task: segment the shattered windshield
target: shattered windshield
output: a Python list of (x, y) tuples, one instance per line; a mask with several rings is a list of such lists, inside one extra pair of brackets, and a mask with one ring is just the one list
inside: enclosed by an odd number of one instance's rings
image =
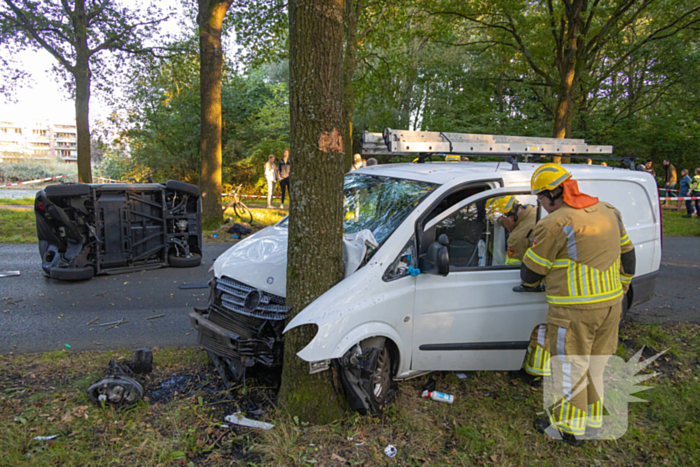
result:
[[(435, 184), (396, 178), (355, 174), (345, 176), (344, 189), (344, 219), (343, 228), (345, 234), (351, 234), (366, 229), (371, 230), (379, 245), (392, 233), (420, 202), (428, 194), (436, 188)], [(288, 228), (288, 216), (277, 224), (278, 227)]]
[(355, 233), (368, 228), (380, 245), (401, 223), (413, 210), (425, 196), (435, 189), (435, 184), (410, 180), (359, 174), (345, 176), (344, 191), (344, 219), (343, 228), (345, 234)]

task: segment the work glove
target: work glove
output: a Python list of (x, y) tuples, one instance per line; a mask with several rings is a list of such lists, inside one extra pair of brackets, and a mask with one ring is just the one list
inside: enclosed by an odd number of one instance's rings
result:
[(526, 286), (521, 284), (513, 288), (514, 293), (515, 292), (544, 292), (544, 286), (540, 284), (540, 285), (533, 287)]

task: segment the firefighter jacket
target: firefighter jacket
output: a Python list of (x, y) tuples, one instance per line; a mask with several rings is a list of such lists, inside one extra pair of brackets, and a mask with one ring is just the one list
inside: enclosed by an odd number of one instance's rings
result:
[(536, 208), (530, 205), (525, 205), (523, 213), (518, 215), (518, 220), (509, 235), (507, 242), (507, 254), (506, 265), (520, 266), (524, 256), (531, 244), (530, 239), (535, 227), (536, 221)]
[(619, 211), (606, 202), (598, 202), (586, 208), (575, 209), (565, 204), (538, 222), (533, 235), (533, 245), (527, 251), (523, 260), (524, 265), (537, 274), (546, 276), (546, 293), (549, 304), (558, 308), (594, 309), (619, 304), (632, 278), (622, 270), (620, 256), (634, 248), (625, 230)]

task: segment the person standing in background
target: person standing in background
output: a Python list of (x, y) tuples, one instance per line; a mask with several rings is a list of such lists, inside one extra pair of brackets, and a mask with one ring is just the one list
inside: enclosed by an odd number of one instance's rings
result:
[[(687, 169), (683, 169), (681, 173), (681, 177), (679, 193), (679, 197), (685, 197), (689, 196), (689, 192), (692, 180)], [(687, 214), (681, 217), (688, 218), (692, 218), (694, 210), (693, 207), (693, 202), (690, 200), (685, 200), (685, 204), (687, 212)]]
[(350, 172), (366, 167), (366, 163), (362, 158), (360, 154), (355, 154), (354, 157), (354, 161), (351, 167)]
[[(677, 172), (673, 164), (671, 164), (669, 159), (664, 159), (663, 163), (665, 170), (664, 189), (664, 197), (673, 197), (671, 190), (675, 188), (677, 181)], [(666, 204), (666, 199), (665, 201), (661, 204)]]
[(270, 154), (268, 161), (265, 165), (265, 178), (267, 182), (267, 208), (272, 208), (272, 200), (276, 186), (278, 175), (278, 169), (275, 163), (275, 158), (274, 154)]
[(283, 157), (278, 166), (278, 175), (281, 192), (281, 200), (280, 209), (284, 209), (284, 203), (285, 199), (286, 191), (289, 191), (289, 196), (291, 200), (291, 191), (289, 183), (289, 179), (291, 166), (291, 161), (289, 158), (289, 150), (285, 149), (283, 153)]
[[(689, 197), (700, 197), (700, 168), (695, 168), (695, 175), (693, 178), (688, 194)], [(700, 199), (697, 199), (694, 201), (695, 205), (696, 214), (700, 215)], [(697, 218), (700, 219), (700, 216)]]

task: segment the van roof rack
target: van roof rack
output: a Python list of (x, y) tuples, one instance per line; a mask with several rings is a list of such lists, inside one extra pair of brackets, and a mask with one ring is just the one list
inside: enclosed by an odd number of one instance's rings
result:
[(387, 127), (382, 133), (364, 131), (361, 137), (361, 152), (365, 155), (418, 155), (418, 163), (423, 163), (427, 157), (437, 154), (444, 154), (503, 157), (513, 165), (513, 170), (519, 170), (517, 165), (519, 157), (530, 158), (535, 162), (543, 156), (561, 156), (588, 159), (620, 160), (634, 169), (634, 158), (624, 157), (611, 157), (614, 147), (605, 145), (589, 145), (582, 139), (564, 139), (523, 136), (452, 133), (425, 131), (394, 130)]

